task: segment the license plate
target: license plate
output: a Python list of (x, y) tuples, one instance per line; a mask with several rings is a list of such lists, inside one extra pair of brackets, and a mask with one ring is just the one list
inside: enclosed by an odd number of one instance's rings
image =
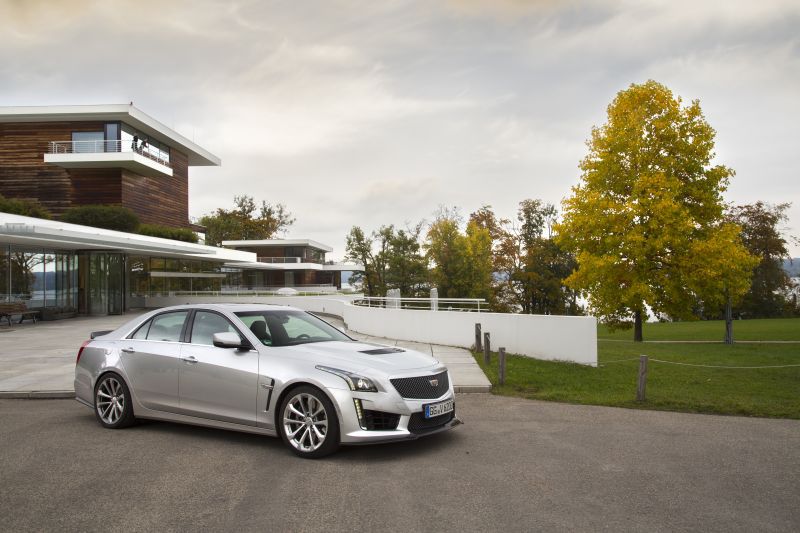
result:
[(427, 419), (435, 417), (452, 412), (454, 409), (454, 400), (450, 399), (445, 401), (434, 404), (428, 404), (423, 406), (424, 412), (424, 417)]

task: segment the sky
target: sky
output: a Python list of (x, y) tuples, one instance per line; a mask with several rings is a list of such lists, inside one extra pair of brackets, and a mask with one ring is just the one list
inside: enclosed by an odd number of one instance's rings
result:
[[(190, 170), (190, 215), (197, 218), (217, 207), (231, 207), (237, 193), (285, 205), (297, 219), (284, 237), (314, 239), (335, 247), (329, 258), (343, 257), (346, 235), (354, 224), (370, 231), (386, 224), (404, 226), (431, 219), (438, 206), (457, 206), (465, 217), (487, 203), (502, 217), (514, 219), (519, 201), (534, 197), (558, 205), (578, 182), (591, 128), (605, 123), (606, 108), (618, 91), (650, 79), (663, 83), (686, 102), (699, 99), (707, 120), (716, 129), (716, 161), (737, 171), (724, 198), (730, 203), (792, 202), (785, 233), (800, 236), (800, 1), (656, 1), (448, 0), (415, 2), (144, 0), (129, 2), (106, 0), (0, 0), (0, 105), (100, 104), (129, 102), (222, 158), (221, 167), (195, 167)], [(792, 256), (800, 257), (800, 243), (791, 247)]]

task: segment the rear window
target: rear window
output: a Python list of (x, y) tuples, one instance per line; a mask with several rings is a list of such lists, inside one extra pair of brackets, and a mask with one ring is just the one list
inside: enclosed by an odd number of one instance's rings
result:
[(186, 319), (188, 315), (188, 311), (178, 311), (174, 312), (164, 313), (152, 318), (139, 327), (134, 334), (130, 336), (131, 339), (179, 342)]

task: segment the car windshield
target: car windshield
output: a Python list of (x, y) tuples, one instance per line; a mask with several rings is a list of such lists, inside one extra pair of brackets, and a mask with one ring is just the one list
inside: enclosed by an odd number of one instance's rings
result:
[(272, 310), (268, 311), (246, 311), (234, 313), (265, 346), (290, 346), (309, 343), (333, 341), (348, 341), (352, 340), (339, 330), (313, 315), (302, 311), (280, 310)]

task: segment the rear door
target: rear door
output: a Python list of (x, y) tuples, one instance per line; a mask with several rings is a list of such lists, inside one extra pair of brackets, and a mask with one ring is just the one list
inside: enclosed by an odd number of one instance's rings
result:
[(163, 313), (155, 316), (146, 322), (126, 339), (120, 342), (123, 366), (132, 386), (133, 392), (139, 402), (146, 408), (163, 411), (176, 412), (178, 408), (178, 395), (181, 343), (181, 339), (187, 326), (188, 310)]
[(182, 346), (180, 366), (179, 393), (179, 412), (187, 415), (247, 425), (256, 425), (259, 360), (259, 353), (254, 350), (240, 350), (213, 346), (213, 333), (234, 332), (242, 336), (240, 331), (222, 314), (208, 310), (197, 310), (188, 332), (187, 343)]

